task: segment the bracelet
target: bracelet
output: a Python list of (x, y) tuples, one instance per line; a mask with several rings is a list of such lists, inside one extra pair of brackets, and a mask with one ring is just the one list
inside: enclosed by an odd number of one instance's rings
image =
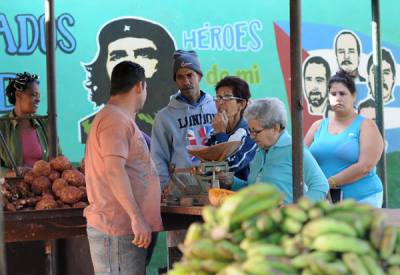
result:
[(338, 186), (336, 181), (332, 175), (330, 178), (329, 176), (328, 182), (331, 188), (337, 188)]

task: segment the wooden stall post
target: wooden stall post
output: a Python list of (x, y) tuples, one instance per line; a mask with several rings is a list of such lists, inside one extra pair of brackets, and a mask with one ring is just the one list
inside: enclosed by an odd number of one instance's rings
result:
[(304, 183), (303, 176), (303, 157), (304, 153), (303, 138), (303, 106), (302, 102), (303, 98), (302, 88), (301, 43), (301, 0), (290, 0), (290, 55), (291, 77), (291, 110), (292, 132), (292, 174), (293, 202), (297, 202), (298, 199), (303, 196)]
[[(47, 76), (47, 93), (48, 127), (49, 153), (49, 159), (53, 158), (57, 156), (57, 140), (58, 142), (57, 127), (56, 102), (55, 65), (55, 29), (54, 0), (45, 0), (45, 14), (46, 36), (46, 54)], [(50, 275), (57, 275), (57, 240), (53, 240), (46, 243), (46, 252), (47, 258), (46, 273)]]
[[(376, 109), (376, 122), (383, 139), (385, 139), (384, 122), (384, 110), (383, 106), (382, 83), (382, 58), (381, 45), (380, 22), (380, 0), (372, 0), (371, 4), (372, 8), (372, 35), (373, 57), (374, 79), (374, 85)], [(377, 165), (377, 172), (383, 184), (384, 194), (383, 207), (386, 208), (388, 207), (388, 192), (387, 188), (386, 165), (386, 152), (383, 152), (379, 161)]]

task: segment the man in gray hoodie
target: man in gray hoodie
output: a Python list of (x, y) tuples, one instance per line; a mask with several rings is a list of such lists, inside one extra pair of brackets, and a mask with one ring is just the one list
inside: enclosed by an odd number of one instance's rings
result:
[[(187, 145), (205, 144), (212, 129), (211, 124), (214, 117), (217, 111), (212, 97), (204, 92), (200, 90), (200, 81), (203, 75), (197, 55), (194, 51), (177, 50), (174, 54), (173, 71), (173, 78), (179, 90), (175, 94), (171, 96), (169, 104), (157, 113), (152, 130), (151, 153), (159, 175), (162, 189), (167, 186), (170, 180), (169, 169), (171, 165), (178, 168), (189, 168), (197, 165), (201, 162), (189, 154), (186, 148)], [(170, 264), (180, 256), (173, 258), (177, 253), (176, 244), (183, 240), (184, 232), (179, 237), (175, 234), (168, 234), (169, 258)]]
[(166, 186), (170, 180), (169, 171), (169, 166), (172, 165), (179, 168), (189, 168), (199, 164), (199, 160), (193, 157), (187, 152), (186, 145), (205, 144), (210, 133), (212, 120), (216, 113), (216, 109), (215, 104), (211, 96), (200, 90), (200, 81), (203, 75), (201, 70), (199, 61), (195, 52), (191, 51), (178, 50), (174, 53), (173, 78), (179, 90), (176, 94), (172, 95), (169, 104), (157, 113), (152, 130), (152, 137), (151, 146), (152, 156), (158, 171), (162, 189)]

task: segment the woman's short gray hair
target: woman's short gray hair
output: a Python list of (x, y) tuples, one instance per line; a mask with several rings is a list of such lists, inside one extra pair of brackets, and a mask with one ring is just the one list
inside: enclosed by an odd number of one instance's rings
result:
[(287, 115), (286, 110), (282, 101), (277, 98), (266, 98), (262, 99), (258, 99), (251, 102), (245, 111), (244, 116), (247, 120), (257, 120), (261, 123), (262, 127), (268, 128), (272, 128), (276, 125), (279, 125), (282, 129), (286, 128), (287, 122)]

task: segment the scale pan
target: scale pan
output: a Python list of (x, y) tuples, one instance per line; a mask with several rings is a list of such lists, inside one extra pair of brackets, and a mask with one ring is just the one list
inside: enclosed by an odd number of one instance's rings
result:
[(203, 161), (224, 161), (238, 149), (241, 143), (240, 141), (231, 141), (217, 144), (212, 146), (194, 145), (189, 145), (186, 147), (189, 153)]

